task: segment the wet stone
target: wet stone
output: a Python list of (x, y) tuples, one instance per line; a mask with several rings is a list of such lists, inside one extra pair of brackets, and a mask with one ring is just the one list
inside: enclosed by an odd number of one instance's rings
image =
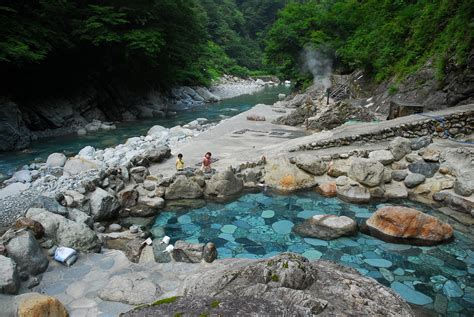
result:
[(292, 231), (292, 227), (294, 226), (293, 222), (286, 220), (281, 220), (274, 223), (273, 223), (272, 227), (274, 230), (276, 232), (280, 234), (288, 234)]
[(261, 217), (264, 218), (271, 218), (275, 216), (275, 212), (272, 210), (265, 210), (261, 213)]
[(389, 261), (384, 259), (365, 259), (364, 262), (374, 267), (385, 268), (391, 267), (392, 266), (392, 262)]
[(413, 304), (420, 305), (425, 305), (429, 304), (433, 302), (432, 298), (422, 293), (417, 291), (410, 287), (402, 283), (396, 281), (391, 284), (391, 288), (395, 291), (404, 299), (408, 302)]
[(462, 297), (464, 293), (462, 289), (459, 287), (457, 283), (451, 280), (449, 280), (444, 284), (443, 289), (443, 294), (450, 298)]
[(448, 301), (446, 297), (440, 294), (436, 294), (434, 304), (434, 308), (436, 312), (443, 314), (446, 312), (448, 305)]

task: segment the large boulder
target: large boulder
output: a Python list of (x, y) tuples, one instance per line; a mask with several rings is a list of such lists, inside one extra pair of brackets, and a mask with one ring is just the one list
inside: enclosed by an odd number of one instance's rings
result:
[(113, 276), (105, 287), (100, 291), (99, 296), (102, 299), (106, 301), (119, 302), (132, 305), (138, 305), (145, 304), (156, 301), (162, 292), (158, 284), (153, 281), (153, 277), (144, 272), (135, 272), (131, 273), (127, 273)]
[(316, 156), (307, 154), (300, 154), (302, 155), (298, 155), (295, 159), (295, 164), (301, 169), (313, 175), (319, 176), (325, 174), (328, 168), (328, 164), (320, 158)]
[(336, 178), (340, 176), (347, 176), (350, 166), (350, 161), (348, 160), (338, 160), (336, 161), (331, 161), (329, 164), (328, 172), (327, 173), (329, 176), (336, 177)]
[(9, 241), (6, 247), (9, 257), (13, 259), (17, 265), (18, 271), (21, 273), (26, 273), (30, 275), (36, 275), (42, 273), (47, 269), (49, 262), (37, 241), (31, 233), (27, 231), (20, 233)]
[(17, 294), (20, 287), (20, 281), (17, 269), (16, 263), (10, 258), (0, 255), (0, 293), (5, 294)]
[(119, 201), (112, 195), (108, 192), (98, 187), (91, 193), (89, 193), (88, 197), (90, 201), (91, 213), (93, 217), (94, 221), (99, 221), (109, 219), (114, 217), (120, 205)]
[(210, 180), (207, 181), (204, 194), (208, 197), (220, 199), (227, 199), (236, 195), (240, 193), (243, 189), (243, 182), (241, 178), (236, 177), (231, 168), (225, 170), (217, 173), (212, 176)]
[(62, 167), (65, 165), (67, 158), (63, 153), (53, 153), (47, 157), (46, 166), (54, 168), (55, 167)]
[(425, 214), (415, 209), (398, 206), (387, 206), (377, 210), (366, 222), (368, 232), (373, 235), (385, 241), (421, 245), (435, 245), (451, 239), (453, 236), (453, 228), (448, 224), (443, 223), (435, 217)]
[(434, 176), (434, 175), (438, 170), (440, 166), (440, 164), (435, 162), (427, 162), (420, 160), (412, 163), (408, 165), (408, 169), (413, 173), (423, 174), (426, 178), (430, 178)]
[(139, 194), (137, 190), (136, 189), (137, 185), (129, 185), (116, 194), (119, 202), (122, 207), (132, 207), (136, 205), (137, 203), (138, 198)]
[(219, 268), (210, 267), (198, 274), (189, 276), (183, 292), (184, 296), (167, 300), (159, 305), (150, 305), (137, 308), (125, 314), (124, 317), (139, 316), (171, 316), (183, 312), (191, 316), (198, 316), (204, 312), (210, 311), (217, 316), (312, 316), (316, 315), (329, 316), (414, 316), (410, 306), (393, 291), (371, 278), (361, 276), (356, 270), (328, 261), (310, 261), (300, 255), (285, 253), (272, 258), (257, 261), (247, 260), (237, 260), (226, 266)]
[(152, 209), (162, 209), (165, 205), (165, 201), (163, 198), (159, 197), (151, 197), (140, 195), (138, 199), (138, 205), (142, 206), (149, 207)]
[(186, 177), (185, 175), (178, 175), (171, 185), (166, 189), (165, 196), (166, 199), (191, 199), (198, 198), (202, 196), (204, 191), (198, 183), (193, 180), (193, 178)]
[(64, 166), (63, 171), (66, 175), (76, 175), (81, 173), (84, 172), (92, 170), (98, 170), (105, 169), (105, 163), (99, 161), (86, 159), (84, 158), (69, 158), (66, 162)]
[(313, 237), (326, 240), (331, 240), (343, 236), (350, 236), (357, 233), (357, 225), (354, 220), (346, 216), (326, 215), (316, 215), (293, 227), (294, 232), (302, 236), (309, 237)]
[(378, 161), (384, 165), (387, 165), (393, 162), (394, 161), (394, 157), (391, 151), (385, 150), (377, 150), (369, 153), (369, 158)]
[(26, 217), (41, 223), (45, 231), (45, 237), (54, 241), (56, 245), (59, 245), (72, 248), (84, 252), (96, 252), (100, 251), (101, 245), (95, 232), (89, 228), (87, 224), (83, 222), (76, 222), (68, 219), (60, 215), (55, 214), (44, 209), (36, 208), (31, 208), (26, 212)]
[(370, 192), (367, 188), (358, 184), (348, 184), (341, 186), (337, 185), (337, 197), (345, 201), (353, 203), (365, 203), (369, 202), (371, 197)]
[(470, 170), (472, 171), (466, 171), (464, 174), (457, 176), (454, 185), (454, 192), (462, 196), (469, 196), (473, 194), (474, 192), (474, 170)]
[(217, 250), (212, 242), (206, 245), (203, 243), (189, 243), (181, 240), (177, 240), (175, 244), (172, 252), (171, 253), (172, 258), (177, 262), (198, 263), (202, 262), (204, 260), (209, 263), (214, 261), (217, 257)]
[(370, 187), (374, 187), (379, 185), (383, 181), (384, 173), (384, 166), (379, 162), (375, 160), (371, 159), (358, 158), (354, 158), (351, 163), (348, 174), (349, 177), (357, 181), (362, 184)]
[(70, 316), (62, 303), (57, 298), (37, 293), (26, 293), (15, 296), (0, 296), (0, 305), (1, 315), (4, 317), (38, 317), (42, 316), (55, 317), (65, 317)]
[(396, 161), (400, 160), (406, 155), (410, 153), (411, 153), (411, 143), (409, 139), (404, 138), (400, 137), (397, 137), (389, 143), (389, 149), (391, 152), (393, 156)]

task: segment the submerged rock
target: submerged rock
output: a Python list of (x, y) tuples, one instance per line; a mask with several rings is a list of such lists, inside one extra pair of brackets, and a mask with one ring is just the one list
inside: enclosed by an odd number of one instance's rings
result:
[(357, 225), (354, 220), (346, 216), (324, 215), (316, 215), (303, 222), (294, 226), (293, 231), (298, 234), (305, 237), (312, 237), (327, 240), (335, 239), (342, 236), (347, 236), (354, 235), (357, 231)]
[(367, 229), (371, 235), (375, 236), (385, 241), (392, 242), (405, 243), (419, 245), (435, 245), (451, 239), (453, 236), (453, 228), (448, 224), (443, 223), (435, 217), (425, 214), (415, 209), (398, 206), (388, 206), (379, 209), (366, 221)]
[(172, 316), (179, 312), (185, 315), (196, 316), (208, 311), (217, 316), (312, 316), (321, 314), (327, 316), (357, 315), (376, 316), (414, 316), (410, 306), (391, 290), (372, 279), (361, 276), (356, 270), (342, 266), (332, 262), (322, 261), (311, 262), (300, 255), (285, 253), (272, 258), (258, 261), (246, 260), (233, 261), (228, 267), (217, 269), (212, 268), (188, 278), (184, 291), (185, 296), (171, 299), (158, 305), (153, 305), (137, 308), (123, 315), (126, 316)]

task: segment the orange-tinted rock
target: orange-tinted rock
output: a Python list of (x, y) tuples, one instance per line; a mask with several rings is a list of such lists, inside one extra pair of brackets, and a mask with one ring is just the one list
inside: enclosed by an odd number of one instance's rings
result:
[(17, 219), (15, 223), (15, 229), (19, 229), (26, 228), (30, 230), (37, 239), (43, 238), (44, 234), (44, 228), (41, 223), (32, 219), (24, 217), (20, 217), (22, 218)]
[(335, 197), (337, 194), (337, 189), (336, 182), (328, 182), (320, 185), (316, 188), (317, 192), (326, 197)]
[(285, 188), (290, 188), (295, 186), (296, 184), (296, 180), (294, 176), (292, 175), (288, 175), (280, 179), (280, 185)]
[(19, 317), (40, 317), (44, 316), (55, 317), (67, 317), (68, 313), (62, 303), (57, 299), (53, 297), (35, 293), (23, 294), (22, 298), (18, 305), (18, 309), (17, 313)]
[(440, 243), (453, 237), (453, 230), (451, 226), (442, 222), (434, 217), (423, 213), (415, 209), (398, 206), (389, 206), (378, 209), (366, 222), (368, 231), (373, 235), (386, 241), (393, 242), (426, 245), (431, 245)]

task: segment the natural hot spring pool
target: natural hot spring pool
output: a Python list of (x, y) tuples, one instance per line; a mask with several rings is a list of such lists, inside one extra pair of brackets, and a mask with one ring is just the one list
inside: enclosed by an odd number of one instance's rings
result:
[[(153, 231), (157, 232), (162, 231), (156, 227), (164, 227), (165, 234), (170, 236), (173, 242), (180, 239), (190, 242), (214, 242), (218, 249), (219, 258), (261, 258), (270, 257), (282, 252), (288, 251), (302, 254), (310, 259), (324, 259), (331, 260), (353, 267), (363, 274), (371, 277), (395, 290), (408, 302), (422, 306), (431, 311), (452, 316), (472, 316), (474, 311), (474, 241), (467, 236), (457, 232), (455, 241), (440, 246), (424, 247), (387, 243), (360, 233), (355, 236), (328, 241), (301, 237), (291, 232), (292, 225), (316, 214), (331, 214), (344, 215), (355, 218), (359, 222), (371, 215), (382, 204), (356, 205), (345, 203), (335, 198), (325, 198), (315, 193), (307, 192), (289, 196), (273, 195), (261, 193), (246, 195), (235, 201), (225, 204), (209, 203), (204, 207), (183, 212), (169, 211), (161, 213), (156, 220)], [(430, 207), (408, 201), (402, 201), (397, 203), (430, 213)]]

